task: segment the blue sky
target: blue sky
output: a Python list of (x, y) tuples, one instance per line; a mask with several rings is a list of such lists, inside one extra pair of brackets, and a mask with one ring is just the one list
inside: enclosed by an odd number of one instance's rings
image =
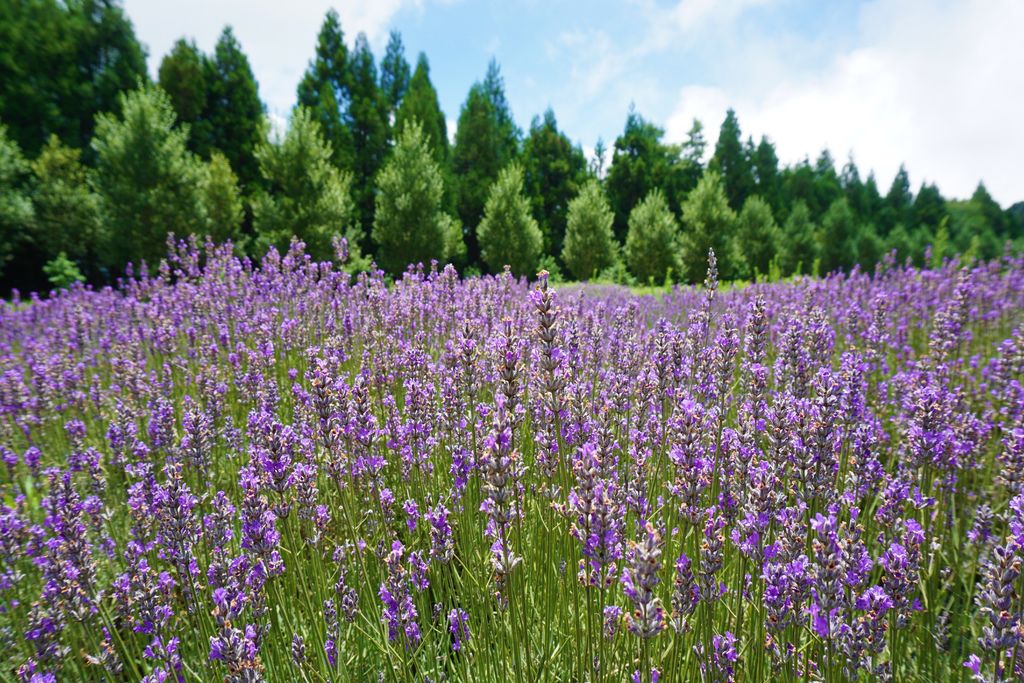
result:
[(177, 38), (188, 35), (209, 52), (223, 26), (230, 23), (250, 58), (270, 115), (283, 122), (294, 103), (295, 87), (313, 53), (317, 31), (328, 7), (338, 9), (349, 44), (359, 31), (365, 31), (380, 58), (390, 29), (400, 30), (411, 64), (421, 50), (427, 54), (443, 109), (452, 127), (471, 83), (482, 77), (491, 56), (499, 60), (516, 122), (525, 130), (531, 119), (550, 105), (567, 134), (589, 151), (600, 136), (609, 146), (621, 130), (631, 101), (642, 115), (665, 128), (668, 140), (681, 141), (695, 116), (703, 121), (713, 142), (726, 108), (735, 107), (745, 134), (772, 137), (784, 163), (815, 156), (827, 145), (840, 164), (852, 152), (863, 173), (872, 168), (886, 187), (902, 161), (907, 163), (915, 189), (922, 180), (937, 182), (946, 195), (968, 196), (981, 178), (1002, 204), (1024, 200), (1024, 42), (1018, 36), (1024, 21), (1024, 3), (1017, 0), (642, 0), (575, 2), (559, 0), (346, 0), (340, 2), (252, 0), (125, 0), (140, 39), (148, 46), (152, 71)]

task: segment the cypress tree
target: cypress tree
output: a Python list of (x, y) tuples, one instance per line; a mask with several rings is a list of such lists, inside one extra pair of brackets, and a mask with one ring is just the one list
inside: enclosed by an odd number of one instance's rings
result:
[(348, 107), (350, 102), (348, 52), (337, 12), (332, 9), (327, 12), (318, 35), (316, 52), (297, 88), (298, 105), (307, 109), (318, 123), (323, 135), (330, 146), (332, 163), (339, 168), (351, 168), (353, 161), (352, 136), (348, 113)]

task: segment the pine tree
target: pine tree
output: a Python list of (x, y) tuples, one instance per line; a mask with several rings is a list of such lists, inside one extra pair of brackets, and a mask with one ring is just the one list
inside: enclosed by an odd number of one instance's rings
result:
[(337, 12), (332, 9), (327, 12), (319, 33), (315, 57), (308, 67), (298, 86), (297, 93), (298, 105), (304, 107), (313, 115), (331, 148), (331, 160), (337, 168), (352, 168), (354, 154), (351, 129), (348, 113), (350, 98), (350, 81), (347, 48)]
[(679, 232), (677, 223), (661, 190), (655, 188), (638, 204), (630, 211), (625, 249), (626, 263), (631, 273), (643, 283), (659, 282), (679, 273)]
[(485, 80), (473, 85), (460, 112), (452, 155), (452, 168), (458, 216), (463, 225), (469, 263), (476, 263), (480, 257), (480, 248), (477, 243), (475, 227), (481, 220), (489, 192), (500, 171), (517, 157), (519, 132), (512, 120), (505, 96), (503, 82), (496, 63), (491, 60)]
[(613, 157), (606, 181), (606, 188), (609, 200), (615, 214), (615, 237), (620, 240), (625, 238), (628, 226), (628, 218), (632, 209), (654, 189), (660, 189), (671, 208), (677, 208), (688, 191), (693, 187), (690, 183), (699, 177), (699, 166), (696, 174), (692, 173), (694, 169), (690, 162), (682, 160), (680, 147), (662, 144), (663, 130), (643, 119), (631, 105), (623, 133), (615, 140)]
[(164, 256), (166, 234), (181, 236), (203, 231), (207, 222), (202, 195), (202, 165), (186, 148), (187, 130), (175, 126), (174, 112), (166, 93), (153, 85), (121, 95), (120, 117), (109, 114), (99, 115), (92, 145), (97, 158), (95, 178), (107, 232), (105, 255), (109, 265), (118, 270), (130, 261), (156, 263)]
[(207, 74), (208, 96), (203, 129), (205, 139), (198, 140), (202, 156), (207, 157), (215, 150), (222, 152), (244, 187), (251, 188), (259, 179), (259, 166), (254, 152), (266, 137), (263, 105), (259, 98), (258, 87), (247, 58), (234, 36), (231, 27), (226, 27), (217, 42), (212, 60), (208, 60)]
[(376, 68), (373, 55), (365, 34), (361, 33), (356, 38), (350, 61), (350, 98), (348, 116), (351, 125), (353, 148), (353, 182), (352, 193), (356, 206), (358, 219), (364, 233), (371, 229), (373, 222), (375, 184), (377, 175), (388, 151), (388, 124), (385, 100), (379, 88)]
[(820, 257), (820, 270), (822, 274), (848, 269), (855, 263), (859, 232), (855, 217), (845, 197), (838, 197), (821, 218), (820, 243), (819, 249)]
[(798, 200), (792, 207), (789, 215), (783, 227), (782, 247), (779, 252), (779, 260), (783, 274), (787, 275), (812, 273), (818, 258), (818, 245), (816, 231), (816, 227), (812, 221), (809, 209), (802, 200)]
[(577, 194), (586, 177), (586, 160), (581, 149), (573, 145), (565, 135), (558, 130), (554, 112), (549, 108), (542, 118), (534, 118), (523, 146), (522, 161), (524, 169), (526, 190), (531, 202), (533, 215), (537, 217), (543, 236), (543, 253), (557, 256), (561, 254), (566, 227), (566, 216), (569, 203)]
[(255, 247), (260, 251), (272, 245), (284, 251), (294, 235), (306, 244), (308, 253), (321, 260), (330, 258), (333, 253), (332, 237), (346, 237), (354, 253), (361, 239), (354, 205), (350, 196), (351, 175), (338, 170), (331, 162), (331, 150), (313, 114), (301, 106), (293, 111), (285, 137), (278, 142), (262, 144), (257, 150), (261, 173), (267, 193), (259, 196), (254, 203), (254, 225), (257, 235)]
[(387, 118), (390, 123), (410, 85), (410, 67), (406, 58), (400, 33), (396, 31), (391, 31), (381, 66), (380, 88), (387, 106)]
[(209, 162), (204, 168), (202, 189), (203, 199), (207, 217), (207, 234), (217, 242), (223, 242), (228, 240), (237, 241), (243, 218), (243, 205), (237, 178), (226, 158), (218, 152), (214, 152)]
[(592, 178), (583, 187), (578, 196), (569, 203), (567, 215), (567, 226), (562, 254), (562, 258), (571, 274), (579, 280), (588, 280), (615, 263), (618, 249), (613, 234), (614, 215), (598, 181)]
[(773, 213), (779, 214), (783, 204), (781, 178), (779, 170), (779, 162), (774, 144), (766, 136), (762, 136), (753, 154), (752, 161), (756, 192), (769, 206)]
[(62, 252), (82, 270), (91, 274), (96, 274), (104, 225), (101, 218), (99, 197), (90, 189), (88, 169), (81, 163), (81, 151), (62, 145), (54, 134), (31, 165), (34, 178), (32, 197), (35, 213), (33, 224), (33, 240), (43, 259), (48, 261), (55, 258)]
[(433, 259), (443, 262), (447, 259), (458, 259), (463, 254), (461, 227), (443, 211), (443, 176), (440, 167), (432, 157), (423, 129), (416, 121), (406, 126), (379, 176), (373, 232), (373, 239), (377, 246), (377, 262), (388, 272), (398, 274), (410, 263), (428, 263)]
[(209, 68), (206, 58), (193, 42), (180, 39), (162, 60), (158, 72), (158, 81), (160, 86), (168, 95), (179, 122), (188, 125), (190, 129), (189, 148), (196, 153), (202, 151), (199, 141), (208, 140), (211, 134), (208, 122), (202, 118), (206, 113), (209, 94), (206, 79)]
[(28, 191), (29, 167), (15, 141), (10, 138), (6, 126), (0, 124), (0, 275), (16, 250), (28, 236), (34, 216), (32, 203)]
[(714, 250), (717, 258), (720, 277), (727, 280), (737, 278), (743, 270), (735, 243), (736, 215), (730, 207), (724, 189), (722, 179), (716, 171), (708, 171), (701, 179), (696, 188), (691, 192), (683, 206), (683, 229), (681, 241), (682, 253), (682, 277), (693, 284), (702, 280), (707, 270), (707, 255), (710, 249)]
[(897, 224), (902, 224), (905, 228), (912, 220), (912, 212), (913, 198), (910, 188), (909, 176), (902, 163), (897, 173), (884, 200), (881, 215), (881, 226), (885, 234), (894, 229)]
[(485, 206), (484, 215), (477, 228), (477, 238), (483, 261), (492, 272), (498, 272), (508, 264), (516, 275), (531, 276), (535, 273), (542, 253), (542, 236), (539, 226), (530, 212), (529, 202), (524, 194), (523, 170), (518, 164), (514, 163), (501, 171), (489, 194)]
[(430, 80), (429, 64), (425, 55), (420, 53), (415, 70), (410, 80), (408, 89), (402, 99), (396, 114), (395, 127), (396, 139), (400, 137), (405, 127), (415, 121), (421, 125), (428, 146), (435, 161), (441, 165), (443, 169), (447, 166), (449, 155), (449, 145), (446, 120), (440, 108), (437, 93)]
[(752, 278), (757, 275), (765, 276), (769, 273), (773, 259), (775, 259), (781, 238), (780, 230), (774, 219), (771, 208), (767, 202), (756, 194), (746, 200), (737, 218), (737, 243), (747, 267), (746, 275)]
[(739, 210), (746, 198), (756, 190), (750, 162), (741, 142), (741, 131), (735, 111), (729, 108), (722, 124), (712, 160), (709, 167), (719, 172), (731, 207), (735, 210)]
[(933, 184), (923, 183), (914, 200), (912, 212), (912, 222), (917, 225), (925, 225), (934, 230), (948, 217), (948, 211), (946, 205), (946, 201), (942, 196), (937, 186)]

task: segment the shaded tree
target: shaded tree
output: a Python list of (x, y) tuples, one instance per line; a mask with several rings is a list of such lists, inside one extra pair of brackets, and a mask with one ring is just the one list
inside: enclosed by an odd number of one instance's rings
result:
[(135, 36), (132, 25), (116, 0), (84, 0), (62, 3), (52, 0), (37, 0), (30, 2), (0, 2), (0, 117), (9, 127), (9, 135), (29, 154), (34, 156), (52, 133), (74, 148), (86, 145), (92, 136), (96, 113), (117, 110), (119, 93), (147, 80), (145, 53)]
[(913, 197), (910, 190), (909, 176), (902, 163), (894, 178), (889, 190), (884, 199), (879, 218), (879, 225), (884, 236), (898, 224), (906, 226), (912, 222), (912, 213)]
[(260, 178), (259, 165), (254, 152), (266, 137), (263, 105), (259, 98), (258, 87), (248, 60), (229, 25), (222, 32), (215, 46), (213, 57), (207, 61), (207, 76), (208, 95), (203, 127), (198, 131), (197, 148), (202, 155), (208, 158), (214, 150), (219, 150), (227, 159), (242, 185), (250, 189)]
[(781, 211), (783, 202), (782, 191), (782, 180), (779, 168), (779, 162), (774, 144), (765, 136), (763, 136), (755, 149), (751, 159), (753, 170), (756, 192), (771, 208), (772, 212), (777, 214)]
[(496, 62), (491, 60), (485, 81), (473, 84), (460, 112), (452, 155), (452, 168), (455, 184), (457, 213), (463, 225), (469, 261), (473, 264), (480, 258), (480, 248), (477, 243), (475, 226), (479, 225), (491, 186), (501, 170), (516, 157), (518, 150), (518, 131), (513, 122), (504, 96), (502, 80)]
[(201, 152), (200, 140), (206, 141), (210, 138), (209, 124), (203, 117), (207, 113), (208, 89), (206, 78), (209, 67), (206, 58), (193, 42), (180, 39), (162, 60), (158, 72), (158, 81), (160, 86), (168, 95), (179, 122), (189, 124), (191, 133), (189, 143), (191, 151)]
[(10, 137), (6, 126), (0, 124), (0, 275), (4, 272), (5, 267), (19, 246), (28, 238), (34, 215), (32, 204), (28, 190), (29, 166), (16, 142)]
[(694, 186), (689, 184), (699, 178), (699, 168), (693, 173), (694, 168), (690, 162), (682, 159), (679, 147), (662, 143), (664, 130), (646, 121), (631, 107), (629, 111), (623, 133), (615, 140), (613, 156), (606, 180), (606, 190), (616, 218), (615, 231), (617, 239), (623, 240), (626, 236), (630, 211), (654, 189), (661, 189), (671, 209), (678, 208), (684, 196)]
[(730, 108), (721, 126), (713, 157), (708, 167), (720, 173), (730, 207), (738, 211), (747, 197), (756, 190), (750, 161), (741, 141), (741, 132), (738, 120), (734, 110)]
[(348, 51), (337, 12), (331, 8), (327, 13), (319, 31), (314, 59), (310, 62), (297, 88), (298, 105), (306, 108), (317, 122), (330, 147), (332, 164), (340, 168), (351, 168), (353, 160), (352, 136), (348, 113), (350, 98)]
[(564, 133), (559, 131), (553, 110), (548, 109), (542, 118), (534, 118), (523, 146), (522, 159), (526, 192), (530, 199), (533, 214), (538, 220), (543, 236), (543, 252), (552, 255), (561, 255), (566, 226), (566, 217), (569, 203), (578, 193), (587, 175), (587, 165), (582, 150), (571, 143)]
[(365, 34), (361, 33), (356, 38), (350, 60), (350, 86), (349, 119), (352, 133), (353, 151), (353, 180), (352, 195), (356, 205), (358, 219), (365, 233), (372, 229), (375, 198), (375, 184), (377, 175), (388, 152), (388, 125), (386, 103), (379, 87), (374, 57)]
[(415, 70), (409, 82), (409, 86), (397, 110), (395, 121), (395, 137), (399, 139), (406, 125), (416, 121), (421, 125), (426, 143), (434, 160), (445, 169), (449, 156), (449, 144), (445, 117), (440, 107), (437, 93), (430, 79), (429, 64), (425, 55), (420, 52)]
[(387, 118), (390, 123), (410, 85), (410, 66), (405, 57), (404, 46), (402, 42), (401, 35), (398, 31), (390, 31), (389, 39), (381, 65), (380, 88), (387, 106)]

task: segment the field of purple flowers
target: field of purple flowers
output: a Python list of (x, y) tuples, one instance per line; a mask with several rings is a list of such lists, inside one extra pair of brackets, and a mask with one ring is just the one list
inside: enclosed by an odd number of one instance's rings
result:
[(549, 286), (504, 276), (461, 279), (453, 269), (411, 270), (395, 283), (313, 262), (297, 247), (256, 264), (233, 257), (229, 248), (180, 244), (159, 271), (131, 278), (118, 289), (73, 291), (0, 308), (0, 679), (26, 681), (678, 681), (1019, 680), (1024, 670), (1024, 493), (1024, 258), (924, 271), (892, 264), (876, 272), (717, 290), (713, 259), (705, 286), (640, 297), (619, 288)]

